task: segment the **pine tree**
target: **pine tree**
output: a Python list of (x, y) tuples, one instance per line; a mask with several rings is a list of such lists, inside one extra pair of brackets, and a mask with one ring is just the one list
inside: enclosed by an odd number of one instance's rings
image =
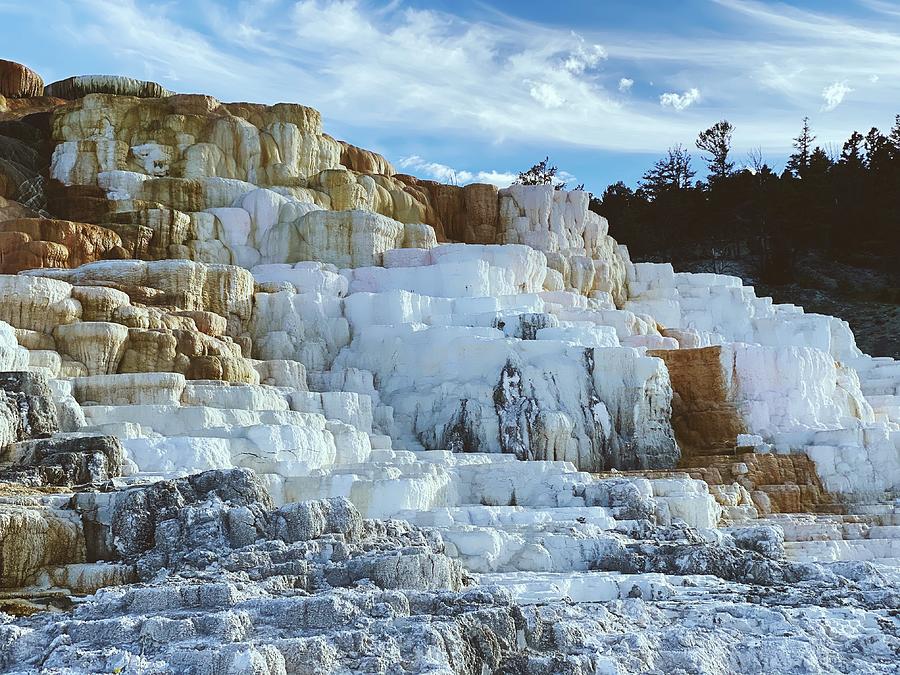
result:
[(863, 152), (863, 147), (864, 137), (857, 131), (853, 131), (851, 135), (843, 145), (840, 160), (842, 164), (855, 168), (860, 168), (864, 165)]
[(895, 118), (895, 122), (888, 136), (888, 141), (891, 147), (892, 155), (895, 160), (900, 160), (900, 113)]
[(707, 163), (710, 174), (710, 180), (722, 179), (732, 172), (735, 163), (727, 161), (730, 152), (734, 127), (726, 120), (721, 120), (711, 127), (701, 132), (695, 142), (697, 148), (709, 154), (704, 159)]
[(519, 173), (516, 183), (524, 185), (541, 185), (552, 184), (556, 190), (563, 190), (567, 185), (563, 182), (559, 182), (556, 176), (558, 171), (558, 167), (549, 165), (549, 155), (543, 160), (527, 170)]
[(865, 163), (868, 169), (876, 171), (879, 170), (890, 160), (890, 144), (889, 139), (882, 134), (876, 127), (872, 127), (865, 137)]
[(668, 190), (682, 190), (690, 187), (690, 183), (695, 174), (691, 167), (691, 155), (682, 145), (679, 144), (668, 149), (666, 156), (655, 163), (653, 167), (644, 174), (640, 183), (640, 189), (652, 200)]
[(812, 135), (808, 117), (804, 117), (803, 122), (803, 127), (800, 135), (794, 139), (793, 144), (797, 151), (791, 155), (787, 163), (786, 169), (795, 175), (802, 177), (809, 167), (812, 147), (812, 144), (816, 137)]

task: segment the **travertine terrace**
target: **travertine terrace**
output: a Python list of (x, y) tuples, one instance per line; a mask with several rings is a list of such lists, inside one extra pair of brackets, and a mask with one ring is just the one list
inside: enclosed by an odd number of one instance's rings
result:
[(152, 82), (105, 76), (75, 77), (49, 84), (22, 65), (0, 60), (0, 667), (10, 673), (443, 673), (896, 672), (900, 647), (900, 521), (895, 502), (900, 479), (900, 363), (861, 353), (846, 322), (761, 298), (733, 276), (676, 273), (669, 264), (633, 263), (581, 191), (556, 191), (550, 186), (449, 186), (397, 173), (384, 157), (326, 135), (319, 112), (297, 104), (223, 103), (206, 95), (173, 93)]

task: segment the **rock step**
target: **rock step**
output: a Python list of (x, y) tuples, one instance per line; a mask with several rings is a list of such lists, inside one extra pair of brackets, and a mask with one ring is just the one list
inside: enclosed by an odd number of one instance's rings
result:
[(887, 377), (868, 377), (860, 382), (860, 389), (865, 397), (873, 396), (893, 395), (898, 393), (898, 381), (897, 376), (889, 376)]
[(809, 541), (797, 542), (785, 542), (785, 553), (788, 558), (799, 561), (843, 561), (860, 560), (873, 561), (883, 559), (892, 559), (900, 557), (900, 539), (890, 539), (840, 540)]
[(281, 425), (319, 429), (323, 418), (329, 423), (345, 424), (359, 432), (378, 439), (375, 444), (386, 450), (391, 447), (389, 437), (373, 432), (370, 418), (365, 415), (358, 415), (351, 405), (345, 408), (337, 407), (328, 411), (316, 410), (295, 410), (284, 408), (221, 407), (201, 405), (191, 406), (143, 405), (126, 406), (82, 406), (89, 426), (98, 429), (107, 428), (111, 425), (130, 424), (131, 433), (146, 437), (151, 431), (166, 436), (206, 436), (241, 435), (241, 430), (260, 425)]
[[(851, 502), (847, 504), (847, 518), (857, 517), (861, 518), (878, 517), (900, 517), (900, 510), (895, 496), (894, 501), (890, 502), (886, 501), (873, 503), (857, 503)], [(890, 498), (888, 494), (887, 498)]]
[(678, 466), (703, 466), (712, 461), (734, 462), (737, 457), (747, 452), (738, 448), (718, 446), (719, 447), (712, 447), (692, 448), (689, 454), (684, 454)]
[(543, 525), (523, 526), (513, 529), (499, 529), (491, 527), (459, 526), (440, 529), (446, 554), (461, 563), (464, 568), (473, 573), (508, 572), (558, 572), (587, 571), (596, 561), (614, 554), (621, 549), (621, 537), (602, 528), (590, 525), (561, 522)]
[(801, 543), (813, 541), (863, 541), (873, 539), (900, 539), (900, 525), (870, 525), (862, 523), (846, 523), (838, 521), (827, 522), (820, 522), (779, 523), (775, 521), (767, 521), (776, 523), (783, 528), (786, 542), (796, 542)]
[(444, 528), (456, 526), (475, 526), (509, 530), (553, 523), (588, 524), (612, 530), (616, 525), (616, 521), (610, 514), (610, 510), (604, 507), (567, 507), (536, 509), (518, 506), (488, 506), (478, 505), (441, 508), (424, 511), (406, 511), (398, 513), (396, 517), (420, 526)]
[(851, 513), (837, 514), (816, 514), (812, 513), (794, 514), (771, 514), (765, 517), (765, 522), (771, 522), (786, 528), (808, 526), (813, 524), (842, 526), (847, 525), (863, 526), (867, 527), (900, 525), (900, 513), (892, 510), (881, 512), (874, 512), (866, 514)]
[(627, 575), (615, 572), (588, 571), (573, 573), (531, 572), (503, 573), (489, 573), (476, 575), (480, 585), (496, 585), (508, 590), (518, 604), (533, 605), (564, 600), (578, 603), (595, 602), (607, 602), (632, 598), (641, 598), (645, 600), (666, 600), (681, 592), (685, 577), (663, 575), (654, 573)]
[(719, 466), (729, 466), (741, 461), (744, 454), (753, 454), (751, 453), (738, 452), (722, 453), (720, 449), (716, 452), (711, 451), (710, 454), (694, 453), (688, 456), (683, 456), (679, 464), (679, 468), (687, 470), (697, 468), (709, 468)]

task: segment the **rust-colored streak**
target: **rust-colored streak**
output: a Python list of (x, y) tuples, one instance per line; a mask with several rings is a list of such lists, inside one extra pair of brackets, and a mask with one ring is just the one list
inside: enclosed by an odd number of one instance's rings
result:
[(781, 454), (757, 454), (750, 449), (735, 447), (737, 435), (747, 432), (738, 408), (731, 398), (720, 358), (720, 346), (695, 349), (657, 350), (648, 353), (661, 359), (667, 364), (673, 389), (672, 424), (682, 452), (679, 468), (708, 483), (713, 493), (719, 495), (716, 486), (739, 485), (747, 490), (760, 512), (798, 513), (803, 512), (840, 512), (839, 500), (825, 491), (812, 461), (803, 453)]

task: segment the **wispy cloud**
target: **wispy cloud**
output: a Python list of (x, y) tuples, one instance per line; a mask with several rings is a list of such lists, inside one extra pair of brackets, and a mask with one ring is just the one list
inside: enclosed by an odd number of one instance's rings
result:
[(515, 173), (504, 172), (493, 170), (483, 170), (477, 171), (459, 170), (441, 163), (428, 161), (417, 155), (402, 158), (397, 164), (398, 168), (407, 169), (415, 172), (419, 175), (452, 184), (462, 185), (472, 183), (489, 183), (501, 187), (509, 187), (519, 176)]
[[(168, 82), (180, 91), (203, 91), (227, 100), (299, 101), (322, 110), (327, 125), (331, 119), (347, 126), (426, 131), (441, 128), (443, 133), (477, 139), (542, 145), (556, 143), (645, 151), (667, 144), (671, 130), (655, 124), (657, 113), (649, 101), (638, 101), (626, 108), (614, 88), (607, 90), (600, 75), (606, 65), (607, 51), (599, 40), (564, 29), (522, 23), (495, 13), (486, 21), (468, 21), (439, 11), (415, 9), (400, 2), (385, 4), (358, 0), (243, 3), (235, 7), (210, 3), (207, 14), (184, 21), (177, 4), (140, 5), (133, 0), (72, 0), (64, 4), (77, 22), (61, 28), (84, 49), (113, 56), (117, 68)], [(50, 5), (64, 5), (58, 0), (44, 8), (49, 21), (55, 13)]]
[[(871, 125), (873, 110), (888, 118), (900, 97), (900, 32), (887, 20), (893, 5), (879, 0), (863, 0), (880, 20), (856, 16), (746, 0), (715, 0), (719, 13), (742, 24), (741, 32), (708, 30), (693, 35), (662, 29), (608, 29), (535, 24), (494, 11), (483, 12), (478, 20), (415, 7), (401, 0), (267, 0), (263, 2), (203, 3), (203, 13), (185, 3), (126, 0), (47, 0), (27, 6), (30, 15), (40, 14), (67, 42), (108, 70), (158, 80), (180, 91), (203, 91), (227, 100), (296, 101), (321, 109), (327, 129), (371, 130), (372, 136), (412, 138), (439, 130), (442, 137), (477, 143), (507, 143), (548, 149), (577, 146), (620, 152), (658, 152), (674, 142), (688, 142), (714, 118), (727, 117), (736, 127), (735, 143), (739, 150), (758, 145), (768, 150), (787, 147), (803, 114), (829, 111), (813, 122), (820, 139), (840, 141), (852, 128)], [(634, 81), (655, 82), (655, 93), (634, 90)], [(0, 22), (0, 40), (16, 27), (14, 22)]]
[(672, 92), (661, 94), (659, 98), (661, 107), (669, 107), (679, 111), (685, 110), (700, 99), (700, 91), (696, 88), (692, 88), (680, 94)]

